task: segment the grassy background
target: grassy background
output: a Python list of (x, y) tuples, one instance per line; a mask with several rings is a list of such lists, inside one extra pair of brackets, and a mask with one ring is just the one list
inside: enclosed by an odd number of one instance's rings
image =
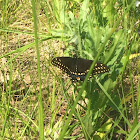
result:
[[(96, 0), (92, 1), (86, 0), (82, 1), (78, 0), (68, 1), (61, 0), (21, 1), (7, 1), (1, 0), (0, 3), (0, 75), (0, 121), (1, 139), (75, 139), (79, 140), (84, 139), (126, 139), (130, 140), (135, 139), (140, 139), (140, 135), (139, 131), (140, 125), (140, 112), (139, 108), (140, 98), (140, 38), (139, 40), (140, 32), (140, 7), (136, 7), (135, 1), (126, 0), (122, 1), (116, 0), (104, 0), (100, 1)], [(68, 56), (72, 57), (75, 55), (82, 58), (94, 60), (92, 67), (93, 68), (96, 62), (100, 61), (105, 64), (110, 68), (110, 72), (105, 74), (95, 76), (88, 81), (88, 75), (83, 83), (73, 83), (59, 70), (51, 65), (51, 60), (57, 56)]]

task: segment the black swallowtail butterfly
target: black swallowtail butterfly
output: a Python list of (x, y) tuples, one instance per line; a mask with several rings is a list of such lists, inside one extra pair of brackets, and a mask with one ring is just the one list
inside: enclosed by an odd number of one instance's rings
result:
[[(70, 78), (74, 81), (78, 81), (79, 80), (84, 81), (85, 78), (87, 74), (90, 69), (90, 67), (93, 61), (91, 60), (80, 58), (64, 57), (57, 57), (53, 59), (52, 62), (53, 65), (56, 66), (66, 73), (67, 73)], [(94, 75), (107, 72), (109, 71), (109, 69), (106, 65), (99, 62), (97, 63), (96, 63), (94, 68), (92, 72), (92, 75)]]

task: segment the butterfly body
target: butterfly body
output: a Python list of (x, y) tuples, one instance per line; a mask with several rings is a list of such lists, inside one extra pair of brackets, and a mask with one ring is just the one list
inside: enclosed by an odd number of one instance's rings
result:
[[(79, 80), (84, 81), (85, 78), (87, 74), (90, 69), (91, 65), (92, 65), (93, 61), (91, 60), (80, 58), (64, 57), (57, 57), (53, 59), (52, 62), (53, 65), (56, 66), (69, 75), (73, 81), (77, 81)], [(97, 64), (96, 62), (94, 69), (92, 71), (92, 75), (98, 74), (100, 73), (104, 73), (109, 71), (109, 68), (104, 64), (98, 62)]]

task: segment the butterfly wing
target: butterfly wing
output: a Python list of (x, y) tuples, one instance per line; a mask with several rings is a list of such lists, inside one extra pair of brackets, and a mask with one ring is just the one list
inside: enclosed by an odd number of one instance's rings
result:
[(53, 59), (52, 62), (53, 65), (56, 66), (69, 75), (70, 75), (74, 72), (76, 71), (75, 62), (76, 64), (76, 58), (66, 57), (57, 57)]
[(107, 67), (108, 66), (102, 63), (98, 62), (95, 64), (95, 66), (92, 73), (94, 75), (103, 73), (108, 72), (109, 72), (110, 69)]

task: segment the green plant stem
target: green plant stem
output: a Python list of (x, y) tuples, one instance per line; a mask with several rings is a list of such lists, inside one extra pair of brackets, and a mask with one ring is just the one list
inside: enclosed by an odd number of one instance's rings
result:
[(43, 106), (42, 97), (41, 82), (41, 77), (40, 62), (40, 55), (38, 43), (38, 39), (37, 28), (37, 21), (36, 6), (36, 1), (34, 0), (32, 0), (32, 8), (34, 20), (34, 26), (35, 32), (34, 30), (35, 36), (36, 49), (37, 55), (37, 65), (38, 71), (39, 85), (39, 128), (40, 140), (44, 140), (44, 127), (43, 112)]

